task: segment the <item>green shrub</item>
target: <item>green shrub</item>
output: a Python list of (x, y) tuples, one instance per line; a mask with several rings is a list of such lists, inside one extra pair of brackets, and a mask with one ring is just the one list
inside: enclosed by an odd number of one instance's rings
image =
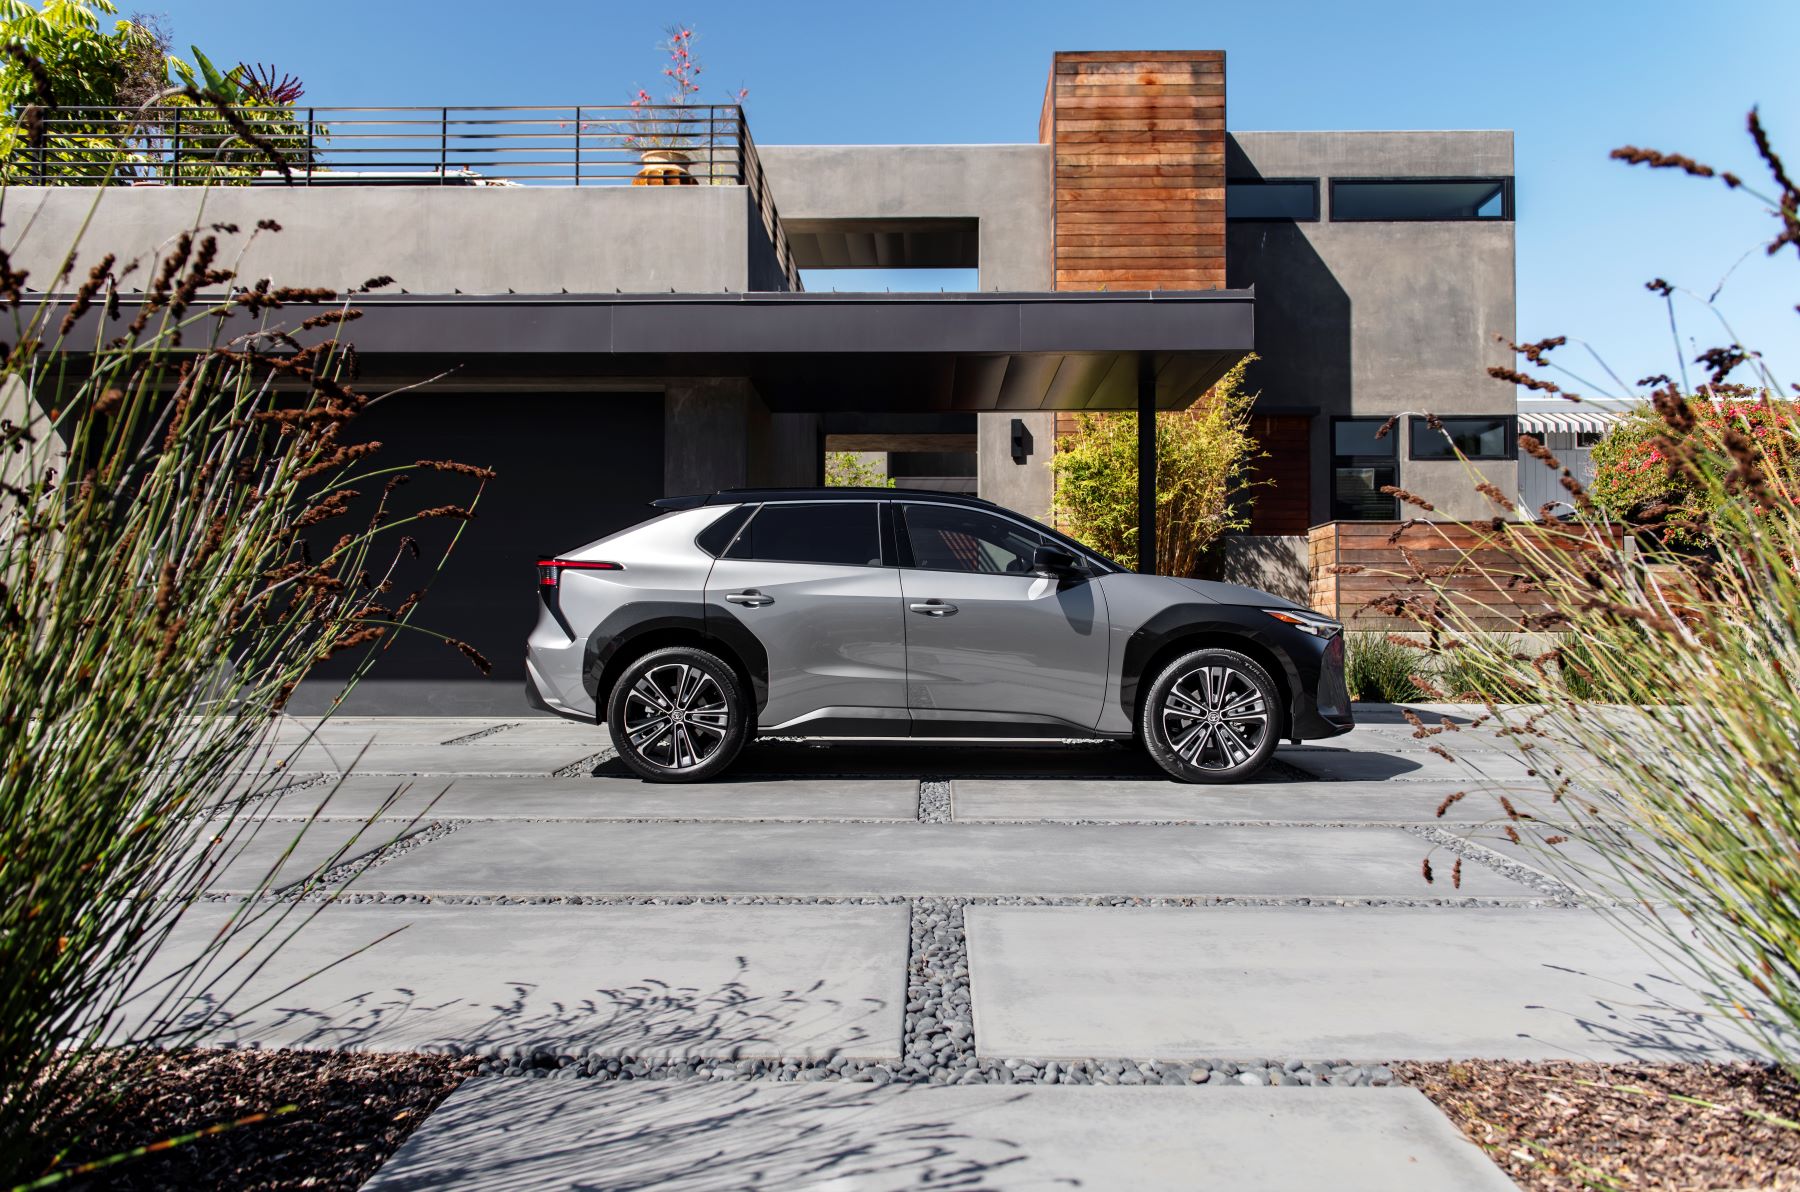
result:
[[(1670, 451), (1670, 427), (1654, 408), (1644, 406), (1623, 417), (1593, 448), (1594, 477), (1588, 495), (1599, 509), (1616, 520), (1639, 527), (1649, 536), (1679, 549), (1708, 547), (1715, 540), (1709, 524), (1718, 498), (1702, 480), (1681, 467)], [(1793, 436), (1796, 423), (1794, 404), (1742, 386), (1721, 385), (1702, 395), (1680, 398), (1692, 423), (1692, 435), (1714, 453), (1726, 452), (1726, 435), (1734, 433), (1765, 447)], [(1774, 452), (1770, 458), (1775, 469), (1792, 475), (1792, 461), (1788, 452)]]
[(863, 453), (849, 451), (827, 452), (826, 458), (825, 483), (827, 487), (896, 487), (896, 481), (887, 475), (885, 469), (867, 461)]
[[(1236, 364), (1194, 408), (1157, 417), (1157, 574), (1192, 577), (1206, 548), (1226, 532), (1248, 528), (1247, 471), (1256, 456), (1256, 445), (1247, 428), (1255, 395), (1242, 391), (1244, 371), (1256, 358), (1253, 354)], [(1131, 569), (1138, 565), (1137, 420), (1136, 413), (1084, 413), (1078, 414), (1075, 432), (1058, 438), (1050, 467), (1054, 470), (1056, 507), (1064, 528), (1071, 536)]]
[(1372, 633), (1346, 634), (1346, 680), (1352, 700), (1394, 703), (1404, 703), (1424, 698), (1425, 694), (1416, 681), (1425, 671), (1426, 656), (1419, 651), (1393, 641), (1384, 634)]

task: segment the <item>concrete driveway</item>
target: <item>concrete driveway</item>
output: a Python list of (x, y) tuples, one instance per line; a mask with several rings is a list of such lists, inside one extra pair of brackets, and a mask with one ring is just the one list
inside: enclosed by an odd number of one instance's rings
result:
[[(371, 1187), (912, 1187), (956, 1177), (981, 1186), (1191, 1186), (1506, 1187), (1506, 1180), (1415, 1091), (1391, 1087), (1384, 1061), (1456, 1057), (1690, 1059), (1742, 1056), (1749, 1048), (1599, 915), (1522, 858), (1495, 851), (1475, 796), (1440, 820), (1436, 808), (1469, 781), (1388, 709), (1368, 708), (1358, 732), (1324, 744), (1283, 749), (1263, 782), (1214, 789), (1171, 784), (1128, 748), (758, 743), (726, 782), (683, 787), (645, 785), (612, 760), (603, 730), (557, 721), (333, 720), (289, 764), (294, 782), (246, 855), (164, 951), (164, 972), (235, 910), (284, 896), (255, 887), (305, 816), (318, 815), (295, 858), (363, 859), (298, 939), (224, 1007), (195, 1002), (213, 1040), (244, 1045), (446, 1050), (484, 1056), (491, 1076), (469, 1082), (391, 1159)], [(384, 829), (358, 830), (398, 788)], [(343, 961), (285, 994), (296, 976)], [(292, 722), (284, 746), (311, 726)]]

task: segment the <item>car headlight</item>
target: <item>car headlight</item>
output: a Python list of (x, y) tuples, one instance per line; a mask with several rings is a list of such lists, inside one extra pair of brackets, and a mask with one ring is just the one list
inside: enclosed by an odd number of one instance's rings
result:
[(1342, 624), (1336, 620), (1308, 610), (1283, 608), (1262, 610), (1268, 615), (1303, 632), (1326, 639), (1336, 636), (1344, 630)]

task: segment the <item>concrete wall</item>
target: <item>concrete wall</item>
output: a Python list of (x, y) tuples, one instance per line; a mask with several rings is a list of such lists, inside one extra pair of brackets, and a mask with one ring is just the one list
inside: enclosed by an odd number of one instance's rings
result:
[[(278, 285), (347, 288), (384, 273), (414, 293), (502, 293), (723, 291), (784, 287), (763, 227), (743, 186), (644, 187), (368, 187), (83, 188), (71, 187), (10, 187), (7, 196), (6, 247), (40, 285), (50, 279), (91, 209), (94, 217), (80, 253), (89, 262), (110, 250), (122, 260), (150, 256), (182, 230), (225, 222), (240, 226), (242, 243), (259, 220), (274, 219), (284, 230), (257, 235), (239, 262), (228, 243), (220, 259), (245, 279), (272, 277)], [(126, 284), (147, 284), (148, 265)]]
[(928, 146), (758, 146), (780, 215), (786, 220), (974, 217), (978, 222), (979, 285), (983, 291), (1047, 291), (1052, 288), (1052, 181), (1050, 148), (1037, 145), (936, 145)]
[[(1025, 412), (1017, 414), (983, 414), (979, 421), (978, 470), (979, 496), (1044, 522), (1050, 522), (1054, 492), (1049, 462), (1054, 453), (1055, 414), (1051, 412)], [(1010, 424), (1013, 417), (1022, 418), (1031, 440), (1031, 448), (1022, 464), (1012, 459)]]
[[(1386, 416), (1403, 411), (1487, 414), (1515, 412), (1514, 391), (1486, 375), (1488, 365), (1512, 363), (1503, 341), (1515, 338), (1514, 223), (1508, 222), (1330, 222), (1329, 179), (1335, 177), (1511, 176), (1514, 139), (1509, 131), (1468, 132), (1235, 132), (1228, 143), (1228, 178), (1319, 178), (1321, 219), (1311, 223), (1232, 223), (1227, 232), (1229, 285), (1257, 287), (1257, 365), (1249, 372), (1249, 386), (1262, 392), (1260, 408), (1272, 411), (1317, 410), (1313, 428), (1314, 522), (1330, 515), (1329, 421), (1332, 415)], [(1439, 517), (1489, 517), (1496, 511), (1472, 489), (1461, 465), (1410, 461), (1401, 438), (1400, 483), (1437, 504)], [(1516, 480), (1514, 463), (1480, 464), (1487, 478), (1510, 492)]]
[[(1053, 152), (1048, 145), (941, 145), (933, 146), (760, 146), (759, 151), (783, 220), (973, 217), (977, 220), (979, 288), (984, 291), (1046, 291), (1053, 289)], [(1037, 445), (1026, 465), (1015, 464), (1010, 457), (1010, 414), (983, 414), (978, 418), (980, 495), (1035, 517), (1047, 516), (1051, 499), (1050, 475), (1043, 464), (1052, 449), (1052, 423), (1049, 415), (1026, 415)]]

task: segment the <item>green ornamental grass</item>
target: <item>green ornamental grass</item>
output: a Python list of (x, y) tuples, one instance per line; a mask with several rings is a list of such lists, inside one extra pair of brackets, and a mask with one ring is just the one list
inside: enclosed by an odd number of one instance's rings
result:
[[(0, 308), (11, 325), (0, 373), (0, 901), (0, 1186), (57, 1177), (83, 1117), (104, 1111), (112, 1085), (87, 1079), (89, 1056), (109, 1048), (116, 1080), (129, 1080), (133, 1061), (195, 1037), (194, 999), (228, 999), (267, 955), (327, 903), (268, 897), (270, 874), (188, 967), (145, 987), (146, 963), (255, 832), (294, 831), (266, 821), (283, 778), (270, 732), (293, 689), (325, 657), (351, 651), (359, 677), (412, 617), (421, 592), (396, 587), (397, 576), (423, 589), (441, 560), (421, 559), (408, 530), (423, 518), (469, 519), (489, 472), (442, 461), (384, 467), (373, 443), (354, 443), (356, 416), (374, 400), (354, 388), (352, 351), (335, 337), (356, 312), (326, 292), (234, 287), (234, 257), (251, 238), (275, 232), (196, 225), (151, 260), (127, 262), (96, 252), (84, 278), (24, 278), (0, 251)], [(461, 505), (408, 509), (400, 485), (420, 467), (464, 473), (472, 495)], [(71, 307), (26, 298), (26, 287), (77, 292)], [(351, 850), (346, 848), (297, 880), (303, 891)], [(129, 267), (147, 293), (128, 302), (118, 281)]]

